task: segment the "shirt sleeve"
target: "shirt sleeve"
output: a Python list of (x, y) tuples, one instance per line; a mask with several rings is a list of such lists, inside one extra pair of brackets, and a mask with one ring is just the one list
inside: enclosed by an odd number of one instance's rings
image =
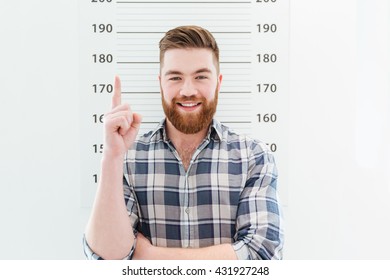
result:
[[(83, 247), (84, 253), (87, 259), (90, 260), (104, 260), (103, 258), (92, 251), (86, 240), (85, 235), (83, 237)], [(134, 254), (134, 253), (136, 246), (137, 239), (135, 235), (134, 243), (128, 255), (123, 258), (122, 260), (131, 260)]]
[(250, 146), (248, 172), (246, 183), (241, 193), (237, 213), (236, 232), (233, 247), (236, 253), (238, 259), (282, 259), (283, 240), (284, 236), (282, 226), (281, 207), (278, 200), (277, 189), (277, 170), (275, 164), (274, 158), (266, 146), (262, 143), (253, 142)]
[[(137, 232), (135, 229), (138, 222), (138, 209), (136, 199), (134, 192), (129, 183), (129, 178), (127, 170), (125, 170), (125, 175), (123, 178), (123, 187), (125, 202), (127, 209), (129, 217), (133, 226), (134, 237), (134, 242), (132, 247), (129, 253), (123, 260), (128, 260), (132, 259), (136, 247), (137, 239)], [(104, 260), (103, 258), (94, 252), (92, 250), (88, 244), (84, 234), (83, 239), (83, 249), (85, 255), (88, 260)], [(125, 165), (125, 169), (126, 169), (126, 164)]]

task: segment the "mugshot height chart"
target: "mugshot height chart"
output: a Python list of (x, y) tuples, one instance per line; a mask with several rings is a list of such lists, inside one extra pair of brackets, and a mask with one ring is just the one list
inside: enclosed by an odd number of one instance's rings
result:
[(103, 147), (103, 116), (110, 108), (114, 75), (120, 75), (122, 82), (122, 103), (129, 103), (134, 111), (143, 115), (140, 133), (144, 133), (154, 128), (163, 117), (160, 92), (157, 76), (159, 72), (159, 57), (158, 42), (167, 30), (180, 25), (199, 25), (211, 31), (219, 44), (221, 69), (223, 80), (216, 117), (224, 124), (236, 131), (264, 141), (275, 154), (280, 175), (279, 190), (283, 205), (287, 205), (287, 149), (288, 71), (289, 0), (213, 1), (134, 1), (84, 0), (79, 2), (80, 44), (80, 112), (81, 140), (81, 207), (88, 207), (92, 205), (99, 179), (100, 163)]

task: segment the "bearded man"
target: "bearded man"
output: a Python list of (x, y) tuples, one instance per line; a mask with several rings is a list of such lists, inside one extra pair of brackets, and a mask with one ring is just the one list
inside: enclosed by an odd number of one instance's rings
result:
[(105, 115), (104, 136), (105, 140), (99, 185), (84, 238), (84, 252), (89, 259), (282, 259), (283, 231), (281, 224), (281, 209), (277, 194), (277, 171), (272, 154), (264, 143), (235, 133), (214, 118), (222, 79), (219, 64), (219, 51), (216, 41), (210, 32), (198, 26), (181, 26), (167, 32), (160, 42), (160, 69), (159, 78), (163, 109), (166, 116), (154, 130), (137, 138), (142, 116), (132, 112), (128, 104), (121, 104), (121, 87), (119, 77), (115, 78), (115, 89), (112, 99), (112, 110)]

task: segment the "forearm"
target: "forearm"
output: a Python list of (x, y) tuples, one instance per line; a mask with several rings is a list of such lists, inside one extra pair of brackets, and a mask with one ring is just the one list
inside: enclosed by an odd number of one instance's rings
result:
[(137, 238), (137, 245), (134, 256), (134, 259), (145, 260), (236, 260), (237, 258), (234, 250), (231, 244), (223, 244), (217, 245), (201, 248), (173, 248), (159, 247), (151, 245), (149, 241), (140, 233)]
[(171, 248), (155, 247), (154, 253), (150, 257), (154, 259), (159, 259), (172, 260), (176, 259), (185, 260), (233, 260), (237, 259), (234, 250), (230, 244), (223, 244), (219, 245), (216, 245), (209, 247), (195, 249), (181, 248)]
[(101, 164), (101, 174), (99, 184), (91, 214), (85, 233), (87, 242), (93, 251), (105, 259), (119, 259), (125, 257), (130, 251), (134, 240), (132, 227), (124, 200), (123, 187), (123, 157), (111, 158), (107, 158), (103, 157)]

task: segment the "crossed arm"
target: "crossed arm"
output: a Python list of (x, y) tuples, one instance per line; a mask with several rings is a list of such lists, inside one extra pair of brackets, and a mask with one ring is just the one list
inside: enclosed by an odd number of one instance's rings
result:
[(169, 248), (153, 246), (142, 234), (138, 233), (137, 238), (137, 246), (134, 255), (133, 259), (154, 260), (212, 260), (236, 260), (237, 258), (235, 252), (231, 244), (224, 244), (201, 248), (194, 249), (182, 248)]

